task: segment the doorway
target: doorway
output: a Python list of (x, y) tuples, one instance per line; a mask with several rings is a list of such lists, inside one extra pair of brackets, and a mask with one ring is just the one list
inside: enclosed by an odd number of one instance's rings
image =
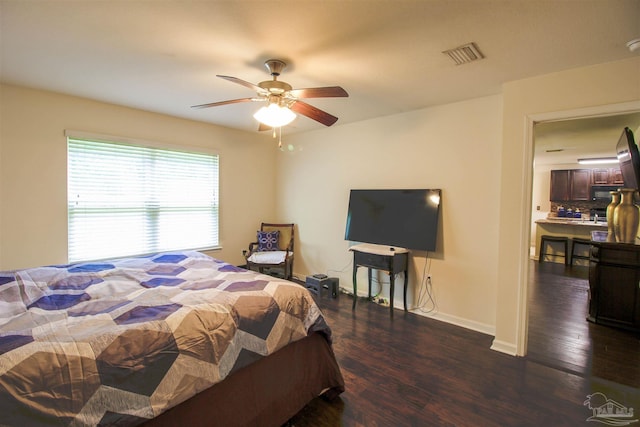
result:
[[(617, 168), (617, 164), (580, 165), (577, 160), (616, 158), (616, 145), (624, 127), (628, 127), (636, 133), (636, 141), (640, 133), (640, 111), (606, 116), (545, 121), (535, 123), (533, 129), (533, 142), (534, 148), (531, 211), (531, 255), (536, 257), (536, 221), (555, 216), (557, 207), (563, 205), (567, 210), (580, 211), (582, 216), (588, 220), (593, 220), (593, 213), (605, 210), (608, 201), (576, 201), (563, 203), (550, 201), (551, 170), (578, 170), (607, 171), (613, 168)], [(559, 233), (570, 235), (575, 231), (582, 237), (588, 237), (589, 232), (573, 227), (562, 227), (552, 224), (552, 228)], [(588, 173), (584, 184), (592, 180), (591, 173)], [(585, 187), (585, 193), (590, 192)]]
[[(548, 366), (574, 373), (601, 376), (613, 381), (635, 386), (640, 386), (640, 372), (621, 374), (625, 370), (609, 368), (629, 364), (623, 349), (631, 347), (633, 359), (639, 357), (638, 339), (631, 334), (588, 323), (585, 318), (588, 299), (588, 266), (567, 267), (562, 264), (545, 263), (539, 264), (533, 255), (528, 262), (529, 273), (527, 307), (527, 357)], [(615, 146), (623, 128), (627, 125), (635, 132), (637, 142), (640, 135), (640, 112), (637, 108), (629, 110), (629, 104), (603, 107), (600, 111), (576, 111), (531, 118), (531, 141), (533, 152), (533, 179), (531, 191), (531, 242), (535, 242), (535, 221), (547, 215), (551, 210), (549, 199), (549, 177), (551, 169), (570, 169), (581, 168), (577, 163), (578, 158), (615, 156)], [(618, 351), (602, 353), (601, 349), (607, 347)], [(610, 367), (603, 371), (602, 366)]]

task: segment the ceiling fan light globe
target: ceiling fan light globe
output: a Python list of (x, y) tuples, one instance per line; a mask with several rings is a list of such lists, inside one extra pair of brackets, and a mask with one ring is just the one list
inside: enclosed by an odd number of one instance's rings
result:
[(262, 107), (254, 114), (254, 118), (263, 124), (273, 128), (285, 126), (292, 122), (296, 118), (296, 114), (286, 107), (281, 107), (276, 104), (271, 104), (266, 107)]

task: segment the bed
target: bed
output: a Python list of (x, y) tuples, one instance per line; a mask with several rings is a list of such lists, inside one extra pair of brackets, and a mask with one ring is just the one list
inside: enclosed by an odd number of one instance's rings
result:
[(344, 390), (344, 382), (331, 347), (331, 331), (319, 309), (306, 289), (295, 283), (245, 270), (194, 251), (155, 254), (151, 256), (36, 268), (0, 273), (0, 424), (16, 426), (65, 425), (174, 426), (280, 426), (318, 395), (333, 399)]

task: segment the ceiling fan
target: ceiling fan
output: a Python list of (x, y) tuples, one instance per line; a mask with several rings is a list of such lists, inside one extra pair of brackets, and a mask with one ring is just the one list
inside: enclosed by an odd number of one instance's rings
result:
[[(235, 77), (220, 75), (216, 76), (256, 91), (257, 96), (252, 98), (243, 98), (191, 106), (194, 108), (205, 108), (237, 103), (250, 102), (267, 102), (269, 106), (261, 108), (254, 116), (260, 123), (258, 131), (284, 126), (296, 117), (294, 112), (312, 119), (326, 126), (332, 126), (338, 118), (301, 100), (311, 98), (348, 97), (348, 93), (341, 87), (337, 86), (300, 89), (294, 89), (287, 83), (276, 79), (287, 65), (284, 61), (276, 59), (265, 60), (265, 65), (273, 79), (254, 84)], [(283, 120), (278, 119), (274, 121), (264, 117), (268, 109), (283, 116)]]

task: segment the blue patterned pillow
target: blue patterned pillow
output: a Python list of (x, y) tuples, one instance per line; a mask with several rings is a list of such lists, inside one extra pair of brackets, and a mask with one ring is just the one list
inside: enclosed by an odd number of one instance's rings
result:
[(258, 231), (257, 234), (258, 247), (258, 251), (276, 251), (280, 250), (278, 246), (279, 242), (279, 231), (272, 231), (268, 232), (262, 231)]

